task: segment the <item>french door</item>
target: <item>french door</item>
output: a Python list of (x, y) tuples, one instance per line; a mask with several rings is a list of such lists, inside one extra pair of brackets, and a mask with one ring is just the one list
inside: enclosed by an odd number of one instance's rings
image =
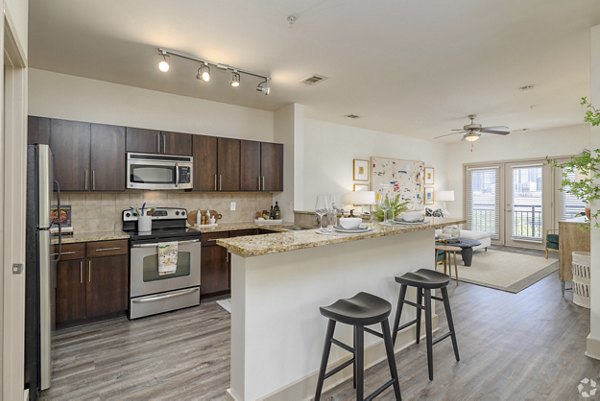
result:
[(493, 244), (538, 249), (544, 249), (545, 229), (554, 225), (554, 182), (552, 169), (542, 160), (531, 160), (522, 162), (505, 162), (465, 166), (465, 213), (468, 228), (475, 231), (490, 232)]

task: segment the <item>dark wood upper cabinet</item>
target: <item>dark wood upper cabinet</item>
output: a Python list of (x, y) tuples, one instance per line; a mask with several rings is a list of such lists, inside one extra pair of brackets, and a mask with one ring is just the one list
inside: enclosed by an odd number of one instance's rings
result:
[(218, 187), (220, 191), (240, 191), (240, 140), (227, 138), (218, 138)]
[(208, 136), (197, 135), (193, 135), (193, 146), (194, 172), (194, 178), (193, 189), (196, 191), (217, 191), (218, 187), (217, 154), (217, 138)]
[(91, 126), (91, 190), (102, 191), (125, 191), (125, 169), (126, 165), (125, 156), (125, 128), (117, 126), (93, 124)]
[(131, 128), (126, 129), (127, 134), (126, 137), (126, 148), (127, 152), (148, 153), (160, 153), (162, 148), (162, 140), (160, 131), (147, 129)]
[(162, 153), (174, 155), (179, 155), (192, 156), (192, 134), (186, 134), (170, 132), (161, 132), (163, 145), (162, 148)]
[(50, 141), (50, 119), (48, 118), (32, 116), (28, 116), (28, 144), (42, 144), (49, 145)]
[(241, 140), (240, 147), (240, 163), (241, 167), (240, 172), (240, 189), (243, 191), (260, 191), (262, 183), (259, 181), (261, 178), (261, 144), (260, 142), (245, 140)]
[(120, 312), (127, 309), (127, 296), (128, 280), (127, 275), (128, 255), (117, 255), (111, 256), (87, 259), (86, 308), (86, 318), (90, 318), (107, 315), (114, 313)]
[(85, 259), (73, 260), (61, 260), (56, 266), (56, 324), (71, 321), (80, 320), (85, 318), (85, 271), (84, 267)]
[(266, 191), (283, 191), (283, 144), (260, 142), (260, 167), (262, 180), (261, 190)]
[(90, 123), (63, 120), (51, 119), (50, 126), (50, 145), (54, 158), (55, 179), (60, 183), (61, 190), (66, 191), (81, 191), (90, 189)]

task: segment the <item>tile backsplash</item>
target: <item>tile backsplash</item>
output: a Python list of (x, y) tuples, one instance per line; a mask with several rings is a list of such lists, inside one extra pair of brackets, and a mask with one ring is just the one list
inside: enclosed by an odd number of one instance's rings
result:
[[(72, 225), (75, 233), (107, 231), (120, 231), (122, 227), (121, 212), (131, 206), (140, 208), (145, 200), (148, 206), (175, 207), (182, 207), (189, 210), (210, 208), (216, 210), (223, 215), (222, 223), (248, 222), (253, 220), (257, 210), (269, 209), (273, 201), (272, 193), (201, 193), (170, 191), (129, 191), (120, 193), (65, 192), (61, 194), (61, 203), (72, 206)], [(236, 202), (236, 211), (230, 211), (230, 202)]]

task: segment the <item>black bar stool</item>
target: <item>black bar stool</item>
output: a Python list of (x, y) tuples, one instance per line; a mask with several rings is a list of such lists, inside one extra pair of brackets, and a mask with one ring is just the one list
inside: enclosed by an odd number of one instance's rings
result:
[[(370, 294), (362, 292), (351, 298), (339, 300), (328, 306), (320, 307), (321, 314), (329, 319), (324, 348), (314, 401), (320, 401), (324, 380), (352, 364), (354, 365), (354, 386), (356, 390), (356, 399), (361, 401), (366, 400), (372, 400), (390, 386), (394, 386), (395, 400), (400, 401), (401, 397), (399, 384), (388, 317), (391, 312), (391, 304), (385, 300)], [(364, 331), (384, 339), (388, 362), (392, 378), (364, 399)], [(332, 343), (353, 354), (352, 358), (328, 372), (326, 370)], [(333, 338), (336, 322), (352, 325), (354, 329), (354, 348)], [(372, 330), (366, 326), (381, 323), (382, 333)]]
[[(425, 317), (427, 349), (427, 355), (429, 379), (433, 381), (433, 345), (451, 336), (456, 361), (460, 361), (459, 353), (448, 296), (447, 288), (450, 279), (447, 275), (428, 269), (421, 269), (415, 272), (410, 272), (394, 278), (401, 285), (397, 308), (394, 325), (393, 338), (394, 345), (399, 331), (416, 323), (416, 343), (420, 342), (421, 314), (421, 310), (425, 309)], [(433, 341), (432, 336), (432, 320), (431, 299), (439, 300), (443, 302), (449, 329), (449, 331)], [(410, 305), (416, 307), (416, 319), (399, 326), (402, 309), (404, 304)], [(416, 303), (409, 301), (405, 299), (407, 288), (409, 286), (415, 287), (417, 291)], [(440, 289), (442, 294), (441, 298), (430, 294), (432, 289), (435, 293), (435, 289)], [(425, 298), (425, 306), (422, 305), (423, 298)]]

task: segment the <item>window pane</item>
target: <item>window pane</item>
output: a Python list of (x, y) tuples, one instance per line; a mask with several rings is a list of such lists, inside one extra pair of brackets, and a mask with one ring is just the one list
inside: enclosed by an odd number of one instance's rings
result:
[(490, 169), (479, 169), (470, 171), (471, 177), (471, 218), (470, 225), (472, 230), (491, 233), (496, 239), (499, 235), (499, 228), (497, 210), (498, 212), (497, 195), (497, 168)]
[(513, 185), (512, 192), (513, 196), (512, 207), (512, 238), (517, 239), (524, 239), (541, 240), (543, 223), (542, 218), (542, 195), (543, 169), (540, 165), (533, 167), (513, 167)]

